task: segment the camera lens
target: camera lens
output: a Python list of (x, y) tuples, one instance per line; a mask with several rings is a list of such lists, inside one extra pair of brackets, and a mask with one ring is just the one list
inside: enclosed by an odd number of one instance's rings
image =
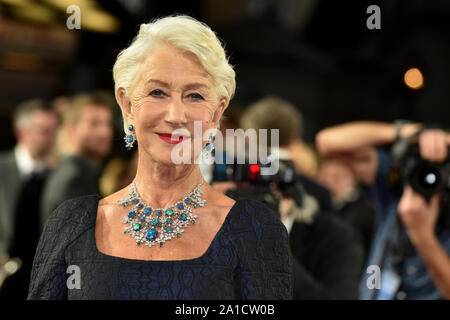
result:
[(436, 168), (428, 166), (424, 166), (419, 172), (418, 177), (418, 181), (421, 187), (426, 189), (430, 189), (435, 187), (440, 184), (440, 174), (438, 170)]
[(437, 180), (437, 178), (435, 174), (433, 173), (429, 173), (425, 176), (424, 180), (425, 178), (425, 183), (427, 183), (429, 185), (434, 185)]

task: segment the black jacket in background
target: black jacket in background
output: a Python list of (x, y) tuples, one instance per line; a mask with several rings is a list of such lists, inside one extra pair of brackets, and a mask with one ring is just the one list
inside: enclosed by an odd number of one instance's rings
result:
[(315, 216), (311, 224), (299, 222), (294, 222), (290, 235), (290, 245), (292, 254), (294, 258), (294, 299), (358, 299), (358, 288), (363, 260), (363, 250), (360, 243), (356, 239), (354, 230), (348, 225), (332, 215), (319, 212)]
[(296, 181), (299, 181), (307, 193), (313, 196), (318, 202), (320, 207), (320, 211), (326, 212), (330, 212), (333, 210), (333, 206), (330, 192), (324, 187), (312, 180), (307, 177), (300, 174), (296, 174)]
[[(354, 229), (348, 224), (332, 214), (322, 210), (322, 205), (327, 205), (327, 193), (322, 193), (323, 204), (315, 195), (308, 193), (312, 191), (316, 194), (324, 189), (312, 181), (307, 186), (303, 186), (307, 193), (317, 201), (317, 210), (310, 224), (303, 222), (295, 221), (289, 234), (290, 249), (293, 257), (294, 287), (294, 293), (293, 298), (297, 300), (306, 299), (357, 299), (364, 252), (361, 242), (357, 237)], [(227, 190), (226, 195), (236, 200), (241, 199), (252, 199), (263, 202), (278, 213), (278, 202), (271, 197), (268, 189), (252, 187)]]
[(362, 245), (364, 250), (364, 261), (366, 261), (368, 254), (370, 250), (373, 236), (376, 212), (375, 209), (363, 191), (358, 191), (357, 198), (348, 201), (341, 207), (337, 211), (337, 216), (341, 218), (351, 226), (354, 228), (358, 239)]
[(18, 271), (6, 280), (0, 290), (0, 300), (4, 299), (13, 300), (22, 300), (26, 299), (34, 255), (39, 239), (40, 232), (39, 227), (39, 210), (42, 190), (46, 178), (49, 172), (47, 169), (42, 172), (36, 172), (31, 174), (21, 185), (17, 198), (17, 202), (15, 206), (13, 232), (8, 252), (11, 257), (20, 258), (21, 262), (21, 266)]
[(101, 172), (101, 168), (87, 159), (81, 156), (67, 156), (62, 162), (52, 173), (45, 184), (42, 197), (41, 208), (41, 231), (50, 215), (63, 201), (86, 195), (100, 194), (99, 187), (99, 180)]

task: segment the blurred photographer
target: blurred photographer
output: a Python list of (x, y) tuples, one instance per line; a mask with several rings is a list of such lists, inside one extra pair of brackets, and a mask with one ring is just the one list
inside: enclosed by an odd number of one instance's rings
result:
[(55, 144), (59, 121), (58, 115), (47, 100), (38, 98), (25, 101), (15, 108), (13, 116), (13, 128), (17, 143), (13, 149), (0, 153), (0, 292), (0, 299), (26, 299), (34, 254), (39, 238), (39, 213), (40, 197), (45, 182), (52, 168), (53, 149)]
[[(306, 192), (312, 195), (318, 202), (321, 211), (329, 211), (333, 209), (330, 191), (316, 183), (309, 177), (317, 172), (317, 160), (311, 147), (302, 140), (303, 118), (302, 114), (298, 108), (289, 102), (274, 96), (267, 96), (254, 103), (247, 108), (241, 117), (240, 125), (244, 130), (253, 129), (257, 130), (262, 129), (272, 130), (279, 129), (279, 160), (287, 160), (291, 162), (294, 167), (297, 174), (296, 178), (302, 185)], [(267, 139), (268, 146), (270, 147), (270, 139)]]
[(249, 106), (242, 116), (241, 125), (244, 130), (256, 129), (259, 133), (259, 129), (279, 129), (279, 158), (272, 161), (279, 161), (279, 172), (270, 176), (259, 175), (259, 165), (228, 165), (224, 172), (228, 174), (226, 178), (215, 176), (216, 181), (213, 186), (226, 192), (227, 195), (235, 199), (250, 198), (263, 202), (279, 214), (289, 233), (290, 247), (294, 263), (294, 299), (356, 299), (358, 295), (358, 286), (363, 256), (362, 247), (355, 239), (354, 229), (328, 212), (331, 202), (330, 196), (327, 190), (298, 172), (292, 154), (291, 145), (300, 139), (302, 122), (300, 113), (293, 105), (279, 98), (267, 97)]
[(349, 166), (341, 160), (332, 158), (326, 158), (321, 161), (319, 172), (316, 178), (319, 183), (327, 188), (331, 192), (334, 208), (334, 212), (342, 219), (352, 226), (355, 230), (359, 239), (363, 246), (364, 250), (364, 267), (371, 244), (373, 234), (375, 215), (375, 210), (371, 202), (364, 191), (360, 188), (357, 179)]
[[(360, 182), (368, 188), (377, 211), (376, 228), (371, 250), (369, 256), (368, 265), (377, 266), (381, 269), (381, 285), (373, 287), (369, 285), (371, 274), (366, 274), (362, 279), (360, 285), (360, 298), (365, 299), (435, 299), (450, 298), (450, 235), (448, 207), (444, 200), (448, 200), (448, 169), (427, 171), (423, 168), (437, 168), (448, 163), (448, 147), (450, 143), (450, 136), (442, 130), (435, 127), (409, 123), (405, 121), (397, 121), (392, 124), (360, 121), (331, 127), (320, 131), (316, 138), (317, 147), (323, 155), (338, 157), (350, 165)], [(395, 144), (391, 153), (379, 147)], [(409, 151), (414, 149), (414, 144), (418, 148), (415, 153)], [(438, 180), (442, 183), (435, 188)]]

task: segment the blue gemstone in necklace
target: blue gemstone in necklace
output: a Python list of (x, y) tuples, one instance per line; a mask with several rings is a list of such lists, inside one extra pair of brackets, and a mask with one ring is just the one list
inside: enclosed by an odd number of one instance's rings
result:
[(153, 227), (154, 226), (157, 226), (159, 223), (159, 218), (154, 218), (151, 223)]
[(143, 211), (144, 215), (149, 215), (151, 211), (149, 208), (145, 208)]
[(162, 215), (162, 211), (161, 210), (157, 210), (156, 213), (157, 216), (161, 216)]
[(158, 234), (158, 231), (154, 228), (150, 228), (146, 233), (146, 239), (150, 241), (154, 241), (156, 238)]
[(166, 212), (165, 212), (168, 217), (171, 217), (173, 214), (173, 210), (171, 209), (167, 209)]
[(180, 203), (177, 205), (178, 209), (182, 210), (184, 208), (183, 204)]
[(133, 231), (137, 231), (140, 230), (141, 226), (140, 224), (135, 224), (133, 228), (135, 230)]
[(133, 218), (135, 215), (135, 211), (130, 211), (128, 215), (129, 218)]
[(180, 217), (182, 219), (180, 220), (186, 221), (188, 217), (187, 216), (185, 213), (182, 213)]
[(166, 227), (166, 232), (169, 233), (173, 233), (173, 228), (171, 227)]

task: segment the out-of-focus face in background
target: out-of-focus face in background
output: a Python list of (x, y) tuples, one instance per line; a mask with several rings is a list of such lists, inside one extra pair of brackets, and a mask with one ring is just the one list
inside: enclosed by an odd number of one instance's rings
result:
[(356, 181), (353, 173), (349, 167), (342, 161), (334, 159), (329, 159), (324, 162), (321, 166), (317, 178), (318, 182), (320, 183), (330, 190), (332, 197), (334, 202), (339, 202), (343, 200), (355, 189), (356, 185)]
[(35, 110), (32, 115), (29, 123), (17, 127), (16, 131), (17, 133), (18, 142), (27, 148), (31, 154), (34, 159), (41, 158), (50, 153), (54, 145), (59, 124), (59, 121), (54, 111)]
[(112, 116), (111, 112), (108, 107), (102, 105), (90, 104), (84, 107), (80, 113), (80, 117), (73, 130), (78, 148), (83, 154), (101, 159), (107, 156), (111, 150), (113, 137)]

